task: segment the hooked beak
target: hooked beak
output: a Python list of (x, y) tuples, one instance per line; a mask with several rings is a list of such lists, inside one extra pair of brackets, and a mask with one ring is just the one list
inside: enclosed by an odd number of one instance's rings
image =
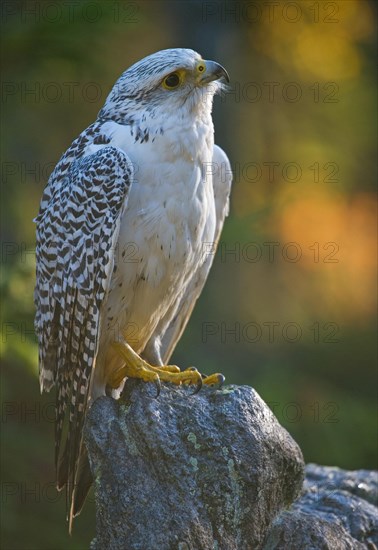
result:
[(206, 71), (201, 75), (200, 84), (206, 84), (213, 81), (223, 79), (228, 83), (230, 82), (229, 76), (225, 68), (221, 65), (216, 62), (206, 60), (205, 63), (206, 67)]

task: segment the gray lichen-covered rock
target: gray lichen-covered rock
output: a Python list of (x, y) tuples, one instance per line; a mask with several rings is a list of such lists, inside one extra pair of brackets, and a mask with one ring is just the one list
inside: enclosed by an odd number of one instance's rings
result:
[(378, 550), (378, 476), (377, 472), (363, 471), (345, 471), (332, 467), (324, 467), (311, 464), (306, 467), (306, 479), (304, 485), (303, 494), (294, 504), (290, 511), (285, 511), (276, 518), (270, 530), (263, 548), (267, 550), (284, 550), (288, 549), (325, 550)]
[(130, 381), (123, 400), (117, 401), (104, 396), (94, 403), (88, 416), (86, 427), (86, 439), (95, 485), (97, 520), (97, 535), (91, 546), (97, 550), (106, 548), (128, 550), (244, 550), (260, 548), (269, 526), (277, 514), (293, 502), (302, 487), (304, 467), (301, 451), (291, 437), (280, 425), (268, 407), (251, 387), (228, 386), (221, 390), (204, 388), (196, 395), (191, 395), (193, 388), (164, 386), (158, 399), (153, 398), (151, 386)]

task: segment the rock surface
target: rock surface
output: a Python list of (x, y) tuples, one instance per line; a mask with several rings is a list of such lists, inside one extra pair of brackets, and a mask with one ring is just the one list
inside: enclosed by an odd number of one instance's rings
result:
[(198, 395), (191, 395), (193, 389), (164, 386), (158, 399), (153, 398), (154, 387), (129, 380), (122, 400), (118, 401), (105, 397), (97, 399), (88, 415), (85, 433), (92, 471), (95, 479), (97, 536), (90, 547), (95, 550), (214, 550), (378, 550), (378, 473), (361, 470), (350, 472), (331, 467), (308, 465), (301, 495), (295, 500), (302, 487), (304, 466), (300, 449), (287, 432), (281, 427), (268, 407), (252, 388), (229, 386), (217, 391), (204, 387)]
[(306, 477), (302, 496), (295, 502), (290, 511), (285, 511), (278, 516), (271, 527), (263, 548), (265, 550), (284, 550), (288, 549), (325, 550), (377, 550), (378, 544), (378, 473), (363, 470), (353, 471), (345, 471), (332, 467), (322, 467), (311, 464), (306, 467)]
[(109, 397), (102, 397), (94, 403), (88, 415), (85, 434), (95, 486), (96, 502), (96, 536), (90, 548), (98, 550), (105, 548), (128, 550), (244, 550), (261, 548), (269, 525), (282, 510), (288, 508), (300, 492), (303, 481), (304, 465), (300, 449), (288, 433), (280, 425), (268, 407), (251, 387), (227, 386), (220, 390), (204, 388), (196, 395), (192, 395), (193, 388), (173, 388), (165, 384), (158, 399), (153, 398), (154, 387), (128, 380), (123, 400), (116, 401)]

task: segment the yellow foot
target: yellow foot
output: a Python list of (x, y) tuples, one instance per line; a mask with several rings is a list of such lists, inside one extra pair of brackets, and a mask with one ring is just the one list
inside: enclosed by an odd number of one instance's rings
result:
[(225, 376), (219, 373), (216, 373), (208, 376), (202, 374), (203, 382), (203, 384), (208, 385), (215, 388), (221, 388), (225, 380)]
[(153, 382), (157, 389), (157, 393), (160, 394), (160, 381), (170, 382), (177, 385), (188, 384), (197, 386), (194, 393), (197, 393), (201, 388), (203, 383), (215, 387), (220, 387), (224, 381), (223, 375), (219, 374), (214, 374), (208, 377), (201, 375), (196, 368), (191, 367), (181, 372), (176, 365), (152, 366), (144, 360), (125, 342), (121, 343), (113, 343), (114, 347), (124, 360), (125, 364), (122, 368), (115, 372), (108, 381), (108, 385), (112, 388), (118, 388), (122, 381), (125, 377), (141, 379), (146, 382)]

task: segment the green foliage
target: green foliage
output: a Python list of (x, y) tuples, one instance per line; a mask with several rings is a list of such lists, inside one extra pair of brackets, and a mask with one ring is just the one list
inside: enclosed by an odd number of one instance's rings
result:
[[(53, 394), (39, 396), (37, 345), (33, 334), (34, 218), (47, 177), (58, 159), (77, 134), (94, 120), (117, 76), (133, 62), (149, 53), (168, 47), (189, 46), (222, 63), (230, 72), (233, 88), (214, 103), (216, 141), (229, 153), (235, 174), (230, 214), (207, 286), (174, 358), (180, 366), (195, 364), (202, 372), (223, 371), (229, 383), (253, 385), (302, 447), (306, 460), (349, 468), (375, 468), (375, 285), (375, 148), (376, 115), (375, 98), (374, 3), (351, 0), (337, 3), (333, 23), (319, 2), (318, 23), (309, 3), (299, 3), (303, 12), (297, 22), (289, 21), (282, 2), (271, 19), (264, 2), (256, 19), (243, 8), (244, 2), (235, 2), (235, 12), (226, 12), (227, 3), (81, 2), (71, 18), (65, 7), (58, 16), (43, 11), (48, 3), (34, 2), (41, 15), (27, 14), (27, 3), (5, 3), (13, 14), (4, 17), (3, 36), (2, 215), (3, 258), (2, 291), (2, 446), (3, 530), (2, 549), (85, 549), (94, 535), (94, 505), (89, 503), (75, 525), (71, 540), (66, 531), (64, 494), (57, 495), (53, 487)], [(291, 260), (298, 247), (302, 254), (298, 261)], [(300, 178), (294, 182), (297, 166), (301, 169)], [(300, 89), (302, 96), (298, 101), (292, 97)]]

